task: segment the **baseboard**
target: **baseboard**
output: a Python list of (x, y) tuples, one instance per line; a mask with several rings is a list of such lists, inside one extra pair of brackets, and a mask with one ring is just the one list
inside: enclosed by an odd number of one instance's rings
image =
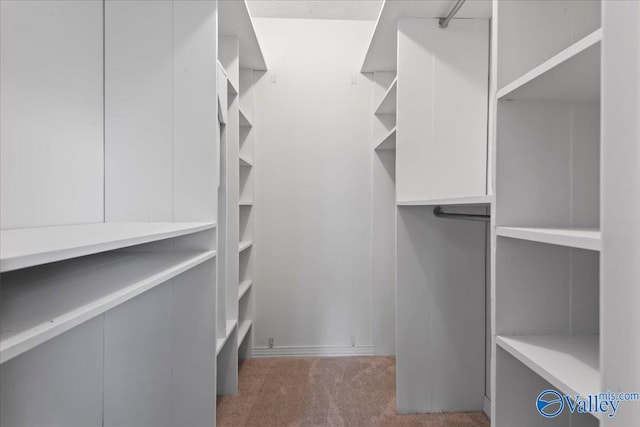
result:
[(326, 357), (349, 356), (371, 356), (374, 354), (372, 346), (291, 346), (289, 347), (276, 347), (272, 348), (264, 347), (253, 347), (252, 358), (288, 357)]
[(483, 411), (491, 420), (491, 401), (485, 395), (483, 402)]

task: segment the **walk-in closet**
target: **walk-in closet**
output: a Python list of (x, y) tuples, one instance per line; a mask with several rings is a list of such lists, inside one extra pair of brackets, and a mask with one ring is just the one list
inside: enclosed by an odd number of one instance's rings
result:
[(640, 427), (640, 0), (0, 0), (0, 427), (240, 427), (244, 426)]

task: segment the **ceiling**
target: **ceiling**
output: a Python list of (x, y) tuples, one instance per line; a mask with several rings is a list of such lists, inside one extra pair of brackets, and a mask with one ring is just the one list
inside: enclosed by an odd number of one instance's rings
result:
[(382, 2), (382, 0), (248, 0), (247, 2), (252, 17), (289, 18), (328, 19), (361, 20), (377, 20)]

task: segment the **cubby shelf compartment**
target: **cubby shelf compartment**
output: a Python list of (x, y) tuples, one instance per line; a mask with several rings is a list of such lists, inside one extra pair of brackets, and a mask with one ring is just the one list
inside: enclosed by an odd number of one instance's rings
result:
[(239, 252), (241, 252), (252, 246), (253, 242), (251, 241), (241, 241), (239, 245)]
[(0, 231), (1, 250), (0, 271), (4, 272), (68, 259), (171, 238), (194, 233), (213, 228), (217, 225), (213, 222), (197, 222), (192, 223), (104, 223), (32, 228), (5, 230)]
[(248, 334), (250, 328), (251, 328), (252, 324), (251, 320), (245, 320), (240, 322), (238, 330), (239, 336), (238, 334), (238, 339), (237, 343), (239, 349), (240, 348)]
[(391, 130), (384, 135), (376, 145), (375, 150), (396, 150), (396, 133), (397, 127), (394, 126)]
[(237, 320), (227, 320), (226, 327), (225, 332), (226, 330), (226, 334), (225, 337), (219, 338), (216, 341), (216, 356), (218, 355), (224, 346), (228, 341), (228, 339), (232, 334), (237, 326), (238, 323)]
[(10, 273), (19, 277), (3, 279), (2, 298), (0, 305), (1, 332), (0, 339), (0, 364), (97, 316), (214, 257), (215, 251), (202, 252), (132, 253), (108, 253), (71, 261), (64, 265), (56, 265), (53, 271), (48, 267), (41, 267), (41, 270)]
[(396, 114), (397, 85), (397, 76), (392, 82), (390, 86), (387, 90), (377, 107), (375, 111), (375, 115), (386, 114)]
[(498, 345), (565, 394), (586, 396), (600, 392), (599, 360), (599, 335), (521, 335), (519, 336), (497, 336), (495, 341)]
[(240, 166), (245, 167), (249, 167), (253, 166), (252, 162), (246, 159), (241, 156), (239, 158), (239, 162)]
[(434, 205), (432, 206), (441, 205), (486, 205), (491, 204), (493, 200), (493, 196), (489, 195), (485, 195), (483, 196), (476, 196), (453, 198), (446, 198), (423, 200), (417, 200), (411, 201), (405, 200), (396, 202), (397, 206), (427, 206)]
[(602, 39), (602, 30), (598, 29), (501, 89), (497, 93), (498, 98), (502, 100), (549, 100), (572, 101), (597, 101), (600, 97), (600, 43)]
[(240, 122), (239, 126), (242, 127), (252, 127), (252, 123), (247, 116), (243, 111), (241, 107), (239, 110), (239, 118)]
[(238, 296), (238, 300), (240, 300), (244, 297), (251, 287), (252, 285), (252, 281), (250, 280), (245, 280), (240, 283), (239, 286)]
[(496, 232), (498, 236), (544, 243), (564, 246), (597, 251), (601, 251), (601, 234), (599, 230), (594, 228), (534, 228), (512, 227), (497, 227)]

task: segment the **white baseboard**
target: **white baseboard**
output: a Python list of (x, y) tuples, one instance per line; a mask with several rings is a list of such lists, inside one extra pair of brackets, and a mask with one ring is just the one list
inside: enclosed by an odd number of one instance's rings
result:
[(276, 347), (272, 348), (264, 347), (254, 347), (252, 353), (252, 358), (287, 357), (326, 357), (349, 356), (371, 356), (374, 354), (372, 346), (291, 346), (289, 347)]
[(483, 411), (491, 420), (491, 401), (485, 395), (483, 402)]

